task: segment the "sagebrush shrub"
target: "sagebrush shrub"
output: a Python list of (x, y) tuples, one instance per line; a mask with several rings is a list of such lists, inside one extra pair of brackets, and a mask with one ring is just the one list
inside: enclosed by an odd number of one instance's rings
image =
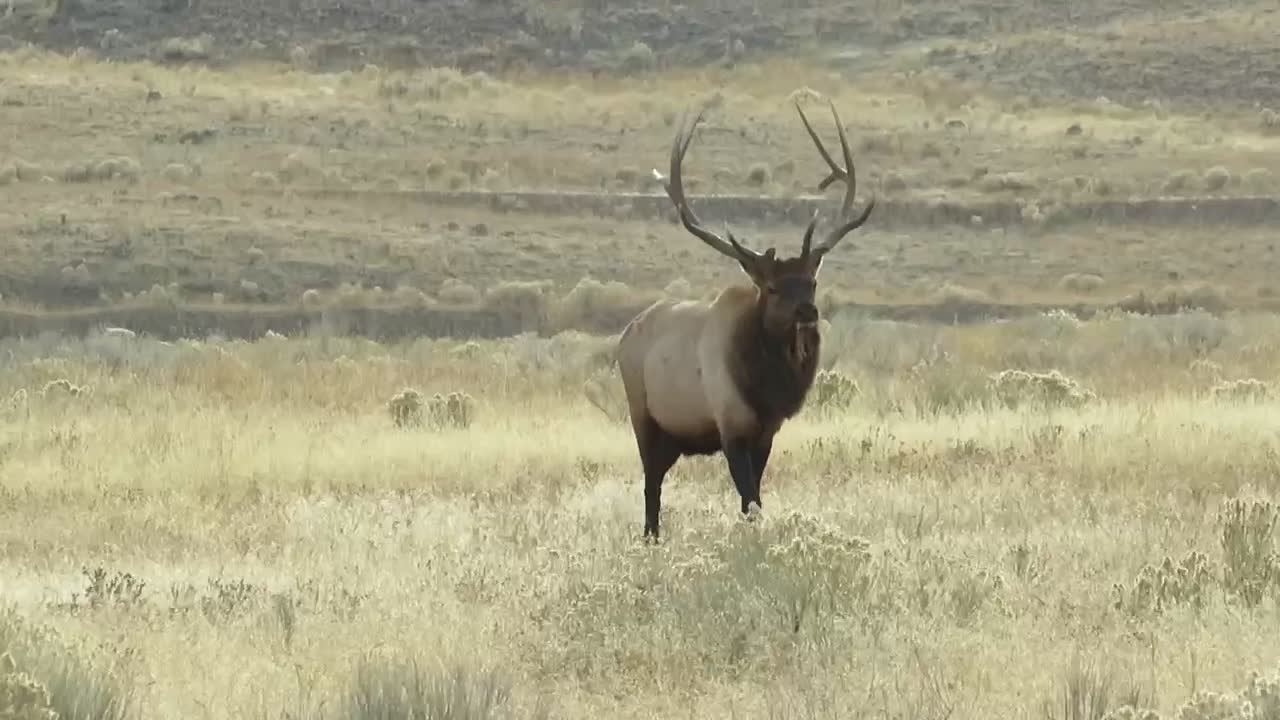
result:
[(109, 574), (105, 568), (99, 566), (92, 569), (84, 568), (82, 572), (86, 580), (86, 586), (82, 597), (89, 607), (96, 609), (102, 607), (134, 607), (141, 603), (146, 582), (128, 572), (117, 571)]
[(1178, 709), (1176, 716), (1177, 720), (1254, 720), (1252, 709), (1247, 700), (1233, 693), (1222, 693), (1202, 690), (1198, 692)]
[(392, 397), (388, 403), (388, 411), (394, 424), (398, 427), (414, 427), (422, 424), (424, 403), (420, 392), (411, 388), (406, 388)]
[(1262, 401), (1268, 398), (1270, 394), (1270, 388), (1268, 384), (1260, 380), (1252, 378), (1222, 381), (1210, 389), (1213, 397), (1220, 400), (1242, 402)]
[[(753, 522), (735, 521), (729, 527), (716, 523), (695, 528), (668, 551), (639, 553), (605, 578), (566, 589), (566, 594), (548, 599), (547, 615), (556, 618), (562, 635), (576, 640), (557, 649), (564, 654), (555, 661), (567, 671), (584, 678), (604, 676), (624, 668), (631, 674), (662, 674), (672, 667), (703, 666), (734, 676), (755, 668), (771, 673), (777, 649), (829, 637), (839, 622), (868, 615), (867, 600), (878, 582), (867, 542), (817, 518), (803, 513), (790, 513)], [(617, 628), (641, 621), (646, 628), (644, 640), (619, 638)], [(603, 660), (597, 649), (610, 647)]]
[(437, 393), (425, 399), (422, 393), (412, 388), (406, 388), (391, 398), (386, 406), (395, 426), (404, 428), (426, 426), (436, 429), (449, 427), (468, 428), (474, 419), (475, 405), (473, 398), (465, 392), (454, 391), (444, 395)]
[(475, 411), (473, 398), (465, 392), (455, 391), (446, 395), (434, 394), (427, 403), (427, 417), (432, 426), (436, 428), (453, 427), (465, 429), (470, 426), (474, 418)]
[(1142, 710), (1131, 705), (1124, 705), (1108, 711), (1102, 716), (1102, 720), (1161, 720), (1160, 714), (1155, 710), (1143, 708)]
[(1151, 612), (1161, 612), (1170, 607), (1184, 605), (1202, 608), (1215, 582), (1214, 574), (1204, 553), (1193, 551), (1177, 562), (1166, 556), (1159, 565), (1144, 565), (1132, 587), (1116, 586), (1118, 598), (1115, 606), (1130, 613)]
[(91, 390), (88, 386), (83, 386), (77, 385), (64, 378), (59, 378), (46, 383), (40, 391), (41, 396), (46, 397), (51, 397), (59, 394), (72, 397), (79, 397), (90, 394)]
[(1219, 514), (1221, 533), (1220, 540), (1223, 553), (1223, 584), (1226, 590), (1238, 596), (1249, 606), (1257, 605), (1266, 593), (1273, 591), (1280, 580), (1280, 563), (1275, 552), (1273, 537), (1279, 513), (1276, 504), (1263, 500), (1247, 501), (1236, 498), (1226, 502)]
[[(1180, 705), (1172, 717), (1178, 720), (1275, 720), (1280, 717), (1280, 674), (1274, 672), (1266, 676), (1251, 670), (1247, 686), (1241, 692), (1218, 692), (1203, 690), (1196, 692), (1191, 698)], [(1135, 710), (1136, 702), (1127, 707), (1122, 707), (1104, 716), (1104, 720), (1160, 720), (1162, 716), (1151, 710)]]
[(1026, 403), (1037, 404), (1049, 407), (1077, 407), (1095, 398), (1094, 393), (1080, 385), (1077, 381), (1055, 370), (1044, 373), (1010, 369), (989, 376), (989, 387), (997, 399), (1006, 406), (1012, 408)]
[(132, 698), (130, 690), (115, 674), (86, 663), (68, 647), (61, 647), (47, 631), (29, 626), (12, 611), (0, 611), (0, 717), (4, 720), (122, 720), (130, 715)]
[(0, 720), (59, 720), (59, 716), (52, 708), (48, 689), (41, 683), (29, 674), (20, 670), (12, 655), (7, 652), (0, 654)]
[(860, 394), (860, 388), (857, 382), (853, 379), (836, 370), (819, 370), (814, 379), (810, 397), (813, 404), (820, 409), (837, 409), (846, 407), (854, 401)]
[(1273, 720), (1280, 719), (1280, 672), (1274, 672), (1265, 676), (1255, 670), (1250, 672), (1249, 679), (1244, 695), (1251, 705), (1255, 718), (1266, 720)]

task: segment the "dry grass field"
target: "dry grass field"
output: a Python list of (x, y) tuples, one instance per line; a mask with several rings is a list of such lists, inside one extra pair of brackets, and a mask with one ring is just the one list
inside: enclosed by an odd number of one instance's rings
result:
[[(1251, 687), (1249, 670), (1273, 676), (1280, 575), (1274, 548), (1278, 415), (1273, 387), (1280, 333), (1275, 316), (1219, 318), (1199, 313), (1155, 318), (1117, 315), (1082, 323), (1060, 314), (956, 328), (840, 318), (831, 327), (830, 369), (803, 418), (784, 430), (764, 484), (765, 517), (757, 526), (742, 522), (722, 460), (681, 461), (668, 484), (663, 545), (641, 543), (641, 486), (633, 442), (617, 416), (619, 384), (595, 358), (605, 339), (574, 333), (496, 341), (421, 340), (393, 345), (333, 337), (163, 343), (98, 335), (82, 340), (47, 338), (3, 342), (0, 539), (6, 614), (0, 638), (19, 668), (52, 681), (55, 708), (78, 698), (128, 698), (130, 717), (408, 718), (555, 717), (1092, 717), (1130, 702), (1183, 718), (1275, 717), (1275, 687)], [(409, 715), (399, 703), (435, 704), (437, 715)], [(1245, 698), (1258, 710), (1212, 711)], [(432, 401), (451, 393), (462, 399), (450, 410)]]
[[(1280, 516), (1280, 257), (1265, 202), (1280, 190), (1280, 82), (1272, 63), (1279, 10), (1264, 2), (881, 0), (784, 6), (702, 0), (637, 9), (579, 0), (355, 3), (14, 0), (0, 18), (0, 524), (0, 720), (583, 718), (979, 718), (1249, 720), (1280, 718), (1280, 562), (1274, 533)], [(855, 149), (862, 200), (875, 193), (882, 208), (823, 264), (824, 367), (806, 410), (783, 429), (763, 483), (764, 519), (745, 524), (722, 457), (680, 461), (665, 485), (662, 544), (643, 544), (641, 469), (608, 353), (625, 321), (656, 297), (704, 297), (742, 274), (647, 204), (683, 111), (708, 112), (686, 162), (690, 196), (730, 196), (702, 219), (759, 247), (795, 253), (804, 224), (760, 209), (814, 196), (825, 169), (793, 109), (800, 102), (830, 147), (836, 139), (826, 101), (837, 104)], [(1117, 220), (1115, 210), (1156, 198), (1168, 208)], [(528, 198), (575, 194), (561, 206)]]

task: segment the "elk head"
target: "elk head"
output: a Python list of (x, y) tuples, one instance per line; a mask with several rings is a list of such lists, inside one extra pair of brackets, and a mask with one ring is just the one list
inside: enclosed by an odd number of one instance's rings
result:
[(693, 211), (685, 195), (681, 175), (681, 166), (694, 132), (703, 115), (700, 111), (687, 131), (683, 129), (683, 119), (671, 149), (669, 178), (665, 178), (655, 168), (654, 173), (675, 206), (686, 230), (717, 251), (737, 261), (758, 289), (762, 321), (766, 332), (776, 337), (784, 337), (792, 333), (815, 333), (819, 315), (815, 302), (817, 276), (824, 258), (845, 236), (865, 223), (875, 206), (874, 195), (859, 214), (851, 212), (857, 185), (854, 164), (846, 135), (834, 105), (831, 109), (840, 140), (845, 167), (841, 168), (830, 155), (797, 103), (796, 108), (807, 131), (831, 171), (818, 187), (822, 191), (835, 181), (844, 181), (846, 189), (837, 219), (816, 245), (813, 238), (820, 214), (815, 212), (803, 235), (800, 255), (789, 258), (778, 258), (775, 247), (759, 252), (746, 247), (729, 231), (722, 237), (703, 226)]

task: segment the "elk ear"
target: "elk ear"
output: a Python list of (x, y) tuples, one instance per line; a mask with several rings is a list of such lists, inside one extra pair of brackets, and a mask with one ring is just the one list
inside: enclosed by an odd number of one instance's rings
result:
[(769, 284), (769, 277), (773, 274), (770, 270), (773, 266), (776, 256), (776, 248), (768, 248), (763, 253), (762, 261), (750, 265), (745, 261), (740, 261), (743, 268), (757, 286), (763, 289)]
[(746, 251), (731, 231), (726, 228), (726, 237), (733, 248), (737, 251), (736, 256), (740, 266), (756, 285), (763, 287), (766, 282), (766, 267), (771, 266), (776, 254), (775, 248), (770, 248), (760, 255), (756, 256)]

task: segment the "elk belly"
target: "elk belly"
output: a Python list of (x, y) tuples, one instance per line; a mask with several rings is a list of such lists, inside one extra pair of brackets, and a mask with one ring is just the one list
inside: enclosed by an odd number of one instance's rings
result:
[(712, 414), (709, 410), (698, 367), (659, 361), (647, 364), (645, 376), (646, 403), (650, 415), (661, 428), (671, 435), (692, 439), (710, 435), (717, 435), (717, 428)]

